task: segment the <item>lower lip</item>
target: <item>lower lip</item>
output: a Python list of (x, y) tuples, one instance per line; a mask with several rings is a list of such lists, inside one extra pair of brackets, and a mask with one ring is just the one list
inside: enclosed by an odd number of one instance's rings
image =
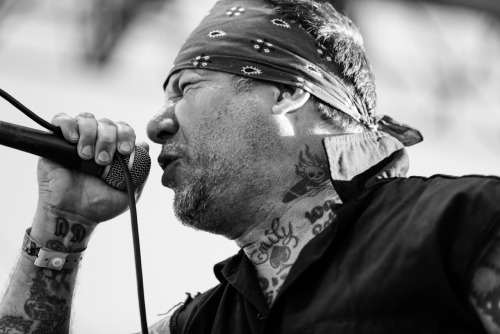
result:
[(163, 186), (171, 188), (175, 185), (176, 174), (175, 170), (178, 166), (180, 162), (179, 160), (175, 160), (175, 161), (167, 165), (167, 166), (164, 170), (163, 176), (162, 177), (162, 182)]

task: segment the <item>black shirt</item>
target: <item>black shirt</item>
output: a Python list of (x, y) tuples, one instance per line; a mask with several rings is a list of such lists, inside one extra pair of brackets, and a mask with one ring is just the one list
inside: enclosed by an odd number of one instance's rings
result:
[(271, 309), (267, 306), (257, 281), (255, 270), (243, 252), (215, 266), (214, 271), (221, 284), (189, 301), (174, 314), (171, 320), (171, 333), (370, 333), (486, 333), (468, 299), (472, 275), (481, 257), (496, 235), (500, 218), (500, 182), (499, 178), (434, 176), (430, 178), (394, 178), (377, 181), (361, 193), (350, 198), (336, 211), (336, 221), (305, 246), (291, 270)]

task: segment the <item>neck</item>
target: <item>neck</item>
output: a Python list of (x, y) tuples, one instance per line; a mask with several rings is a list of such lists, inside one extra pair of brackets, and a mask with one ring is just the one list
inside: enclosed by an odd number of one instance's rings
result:
[(259, 283), (269, 305), (271, 306), (297, 257), (306, 244), (333, 221), (332, 205), (341, 202), (338, 196), (331, 186), (322, 189), (313, 196), (304, 196), (291, 202), (282, 214), (269, 215), (267, 220), (256, 226), (236, 241), (256, 268)]

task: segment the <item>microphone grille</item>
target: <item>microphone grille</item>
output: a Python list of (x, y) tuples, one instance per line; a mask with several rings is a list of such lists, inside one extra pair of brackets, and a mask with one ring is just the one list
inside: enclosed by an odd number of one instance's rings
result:
[[(149, 175), (151, 164), (151, 160), (147, 151), (140, 146), (136, 146), (134, 151), (131, 155), (123, 157), (128, 166), (131, 176), (134, 190), (144, 185)], [(126, 190), (126, 186), (124, 173), (118, 161), (116, 159), (112, 164), (110, 169), (104, 180), (107, 183), (120, 190)]]

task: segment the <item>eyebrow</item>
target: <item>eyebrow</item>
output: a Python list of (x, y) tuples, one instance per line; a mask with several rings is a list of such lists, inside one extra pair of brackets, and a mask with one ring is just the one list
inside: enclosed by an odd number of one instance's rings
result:
[[(169, 79), (168, 83), (165, 88), (165, 92), (169, 86), (173, 85), (174, 87), (177, 86), (181, 78), (187, 76), (195, 78), (200, 78), (208, 76), (209, 74), (202, 72), (199, 71), (199, 69), (185, 69), (177, 72), (172, 75)], [(190, 72), (184, 72), (182, 71), (186, 71), (187, 70)]]
[(211, 74), (201, 71), (198, 69), (184, 69), (172, 74), (164, 90), (167, 101), (169, 93), (174, 94), (178, 89), (179, 82), (181, 78), (188, 77), (192, 79), (200, 79), (208, 76)]

